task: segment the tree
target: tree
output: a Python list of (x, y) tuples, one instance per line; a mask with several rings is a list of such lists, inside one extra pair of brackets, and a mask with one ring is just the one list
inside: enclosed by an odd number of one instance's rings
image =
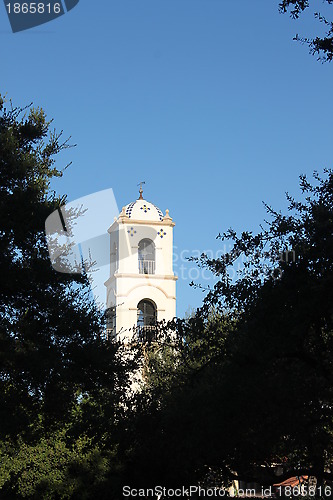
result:
[[(194, 317), (174, 324), (180, 340), (172, 346), (177, 352), (174, 372), (164, 385), (155, 373), (159, 370), (154, 354), (152, 366), (154, 376), (140, 422), (142, 431), (151, 424), (148, 442), (142, 438), (140, 459), (142, 463), (149, 463), (148, 448), (156, 450), (151, 465), (155, 473), (170, 483), (187, 480), (189, 485), (204, 479), (206, 471), (220, 471), (219, 485), (236, 478), (265, 485), (271, 485), (293, 475), (305, 474), (317, 477), (318, 485), (324, 480), (333, 478), (330, 468), (333, 458), (333, 387), (333, 171), (326, 170), (324, 179), (315, 173), (313, 186), (304, 175), (299, 179), (303, 198), (299, 202), (288, 196), (290, 213), (286, 216), (266, 205), (270, 220), (258, 235), (245, 231), (239, 236), (231, 229), (219, 237), (232, 241), (232, 249), (219, 259), (211, 259), (203, 255), (197, 264), (208, 267), (217, 277), (216, 285), (208, 292), (203, 306)], [(230, 271), (237, 262), (241, 262), (238, 278), (232, 281)], [(283, 467), (283, 476), (276, 477), (274, 463)]]
[[(54, 481), (59, 490), (60, 477), (69, 477), (67, 467), (73, 460), (74, 451), (84, 443), (83, 463), (99, 453), (102, 461), (111, 456), (114, 445), (112, 438), (115, 427), (123, 417), (130, 388), (129, 375), (135, 363), (124, 356), (120, 344), (107, 342), (103, 335), (105, 321), (90, 298), (87, 276), (57, 273), (52, 267), (48, 255), (44, 227), (47, 216), (65, 202), (65, 197), (56, 195), (50, 188), (51, 179), (63, 174), (54, 162), (60, 153), (69, 147), (67, 141), (61, 142), (62, 133), (58, 134), (53, 130), (43, 110), (29, 106), (23, 109), (13, 107), (0, 97), (0, 274), (1, 278), (0, 297), (0, 424), (1, 456), (6, 457), (5, 480), (2, 476), (3, 492), (8, 491), (8, 498), (24, 496), (38, 495), (39, 481), (47, 469), (51, 470), (56, 448), (64, 451), (64, 467), (55, 480), (55, 474), (49, 477), (50, 482)], [(25, 463), (31, 468), (26, 491), (23, 483), (19, 484), (18, 472), (22, 473)], [(79, 479), (79, 467), (71, 469), (73, 482)], [(15, 456), (21, 457), (19, 466)]]
[(27, 443), (21, 438), (15, 443), (8, 441), (1, 444), (0, 458), (1, 456), (0, 487), (2, 491), (2, 498), (68, 498), (78, 497), (85, 499), (92, 498), (105, 482), (109, 468), (108, 456), (99, 449), (98, 445), (84, 435), (79, 437), (75, 440), (69, 439), (65, 428), (53, 432), (34, 443)]
[(161, 484), (168, 488), (179, 488), (193, 486), (205, 475), (207, 462), (212, 460), (212, 443), (217, 443), (212, 435), (216, 432), (219, 413), (214, 405), (214, 392), (210, 388), (217, 383), (216, 365), (225, 357), (227, 335), (232, 332), (235, 326), (232, 317), (212, 311), (206, 320), (200, 310), (189, 318), (176, 320), (160, 326), (157, 340), (145, 346), (145, 381), (144, 390), (136, 396), (135, 410), (130, 426), (127, 430), (125, 448), (129, 451), (125, 465), (125, 476), (129, 484), (144, 488), (152, 488), (157, 484)]
[[(333, 395), (332, 391), (333, 333), (333, 172), (327, 169), (325, 180), (315, 173), (315, 185), (311, 185), (305, 176), (301, 177), (300, 186), (305, 199), (297, 201), (288, 195), (290, 215), (283, 215), (266, 206), (268, 213), (271, 217), (267, 228), (257, 236), (245, 231), (239, 238), (231, 229), (220, 237), (233, 239), (233, 248), (219, 262), (203, 258), (202, 262), (221, 277), (214, 289), (207, 295), (206, 304), (214, 303), (231, 309), (237, 316), (237, 337), (234, 342), (235, 362), (229, 373), (234, 390), (233, 404), (246, 405), (247, 413), (243, 428), (251, 431), (250, 441), (240, 429), (242, 455), (235, 462), (235, 470), (249, 469), (250, 458), (248, 454), (251, 444), (256, 443), (253, 465), (259, 463), (271, 463), (273, 456), (288, 457), (288, 467), (298, 469), (302, 467), (320, 480), (327, 471), (332, 458), (332, 425)], [(227, 269), (241, 256), (245, 259), (240, 278), (234, 283), (230, 282)], [(265, 417), (258, 428), (256, 424), (258, 412)], [(251, 399), (257, 402), (251, 405)]]
[[(314, 12), (314, 17), (325, 26), (326, 32), (322, 37), (318, 36), (311, 38), (301, 37), (297, 34), (294, 39), (299, 41), (308, 45), (312, 55), (317, 55), (319, 60), (323, 62), (330, 62), (333, 58), (333, 22), (326, 19), (326, 17), (318, 12)], [(290, 16), (294, 19), (298, 19), (304, 10), (305, 11), (310, 5), (309, 0), (282, 0), (279, 5), (279, 10), (283, 13), (290, 12)], [(329, 5), (333, 4), (332, 0), (323, 0), (323, 2)]]

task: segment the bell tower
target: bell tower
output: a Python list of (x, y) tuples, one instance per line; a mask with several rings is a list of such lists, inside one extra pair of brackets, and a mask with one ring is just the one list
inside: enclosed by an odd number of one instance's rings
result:
[(104, 283), (107, 289), (108, 327), (108, 334), (124, 341), (132, 339), (134, 334), (138, 340), (148, 340), (154, 336), (154, 325), (157, 321), (170, 320), (176, 316), (176, 277), (173, 271), (173, 229), (175, 225), (167, 209), (164, 216), (160, 209), (143, 198), (143, 191), (141, 182), (138, 199), (124, 207), (108, 230), (110, 237), (110, 278)]

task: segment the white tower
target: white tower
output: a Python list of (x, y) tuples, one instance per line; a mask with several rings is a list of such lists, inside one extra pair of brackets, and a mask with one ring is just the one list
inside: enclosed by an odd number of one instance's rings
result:
[(135, 335), (140, 339), (145, 340), (153, 335), (155, 321), (170, 320), (176, 316), (176, 277), (173, 271), (173, 228), (175, 224), (172, 220), (167, 209), (165, 215), (153, 204), (143, 199), (141, 185), (139, 199), (123, 207), (122, 211), (108, 230), (110, 237), (110, 277), (105, 283), (107, 290), (107, 306), (109, 313), (108, 333), (112, 335), (116, 335), (119, 340), (131, 339)]

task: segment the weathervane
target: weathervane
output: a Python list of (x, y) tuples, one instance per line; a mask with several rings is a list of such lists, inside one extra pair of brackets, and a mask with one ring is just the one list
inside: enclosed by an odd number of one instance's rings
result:
[(142, 197), (143, 192), (142, 185), (145, 185), (145, 181), (140, 182), (137, 186), (140, 186), (139, 193), (140, 193), (139, 200), (143, 200), (143, 195)]

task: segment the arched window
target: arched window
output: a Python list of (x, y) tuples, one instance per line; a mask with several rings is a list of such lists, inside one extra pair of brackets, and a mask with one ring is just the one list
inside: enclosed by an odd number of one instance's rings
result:
[(107, 338), (111, 338), (115, 336), (116, 334), (116, 309), (114, 305), (106, 310), (106, 321), (107, 331), (106, 329)]
[(137, 308), (137, 331), (139, 340), (144, 341), (150, 341), (154, 338), (156, 330), (157, 313), (157, 309), (155, 303), (147, 299), (143, 299), (138, 303)]
[(139, 242), (138, 251), (138, 265), (140, 274), (155, 274), (155, 246), (152, 240), (148, 239), (144, 239)]

